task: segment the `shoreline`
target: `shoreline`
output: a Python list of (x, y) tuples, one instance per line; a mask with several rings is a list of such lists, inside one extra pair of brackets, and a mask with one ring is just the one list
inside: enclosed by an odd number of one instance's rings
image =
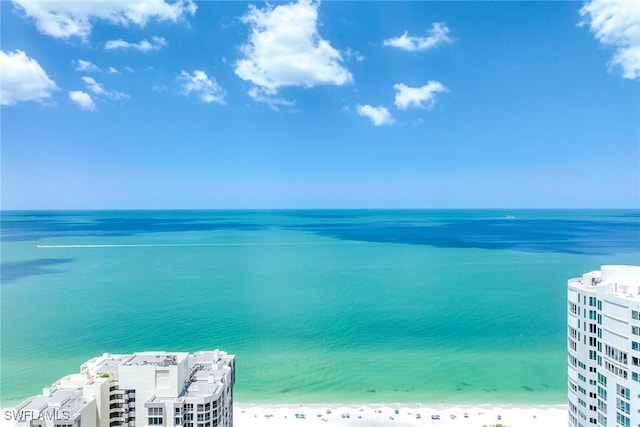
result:
[(444, 427), (479, 427), (500, 424), (512, 427), (532, 427), (536, 426), (555, 427), (563, 427), (568, 425), (568, 404), (476, 404), (452, 403), (430, 404), (412, 403), (341, 404), (337, 403), (323, 404), (263, 404), (235, 403), (234, 408), (234, 423), (235, 427), (289, 426), (312, 427), (329, 426), (342, 427), (357, 426), (380, 427), (412, 427), (436, 425)]
[[(568, 404), (486, 404), (442, 403), (438, 404), (428, 403), (370, 403), (354, 404), (328, 403), (324, 404), (284, 403), (234, 403), (234, 426), (239, 427), (359, 427), (415, 427), (436, 425), (443, 427), (480, 427), (500, 424), (511, 427), (563, 427), (568, 425)], [(12, 407), (3, 407), (0, 419), (0, 427), (14, 427), (13, 421), (5, 416), (5, 411), (12, 411)]]

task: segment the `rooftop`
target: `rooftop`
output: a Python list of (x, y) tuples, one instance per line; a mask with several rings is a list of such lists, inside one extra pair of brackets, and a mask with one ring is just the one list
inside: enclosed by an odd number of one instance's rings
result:
[(122, 362), (130, 357), (130, 354), (115, 354), (105, 353), (101, 356), (93, 358), (81, 365), (81, 373), (84, 373), (91, 377), (99, 377), (104, 373), (117, 377), (118, 371), (118, 367)]
[[(15, 409), (18, 410), (35, 412), (49, 411), (53, 412), (66, 411), (67, 415), (73, 417), (83, 408), (92, 402), (90, 397), (88, 401), (82, 396), (86, 386), (96, 383), (102, 384), (118, 378), (121, 367), (146, 366), (165, 367), (181, 365), (187, 368), (188, 380), (179, 397), (168, 398), (162, 398), (158, 400), (178, 400), (187, 397), (206, 397), (210, 395), (219, 395), (223, 390), (223, 379), (232, 372), (234, 356), (218, 350), (193, 353), (154, 351), (129, 354), (115, 354), (105, 353), (88, 361), (81, 365), (81, 372), (64, 376), (49, 387), (45, 387), (42, 394), (26, 400)], [(157, 400), (155, 396), (151, 401)], [(227, 381), (233, 380), (227, 377)]]
[(570, 279), (569, 284), (573, 286), (579, 286), (586, 290), (593, 291), (603, 292), (610, 295), (627, 299), (640, 300), (640, 266), (628, 265), (603, 265), (601, 269), (585, 273), (582, 277)]
[(183, 360), (189, 353), (178, 353), (156, 352), (143, 352), (141, 353), (135, 353), (121, 363), (122, 366), (156, 365), (161, 367), (174, 366)]
[(59, 413), (61, 418), (63, 411), (68, 413), (72, 418), (90, 402), (84, 398), (82, 389), (61, 388), (51, 391), (49, 396), (45, 395), (35, 396), (20, 406), (15, 409), (19, 411), (31, 411), (40, 413), (43, 412), (52, 414)]
[(116, 374), (118, 371), (118, 367), (126, 357), (124, 356), (112, 356), (108, 358), (104, 358), (95, 366), (95, 370), (96, 374), (105, 374), (103, 373)]
[(200, 378), (191, 383), (188, 387), (186, 392), (185, 397), (205, 397), (213, 395), (215, 396), (221, 394), (223, 389), (222, 383), (218, 381), (208, 382), (208, 378)]
[(188, 360), (191, 382), (187, 389), (186, 396), (191, 397), (201, 397), (209, 395), (216, 395), (221, 393), (223, 388), (222, 380), (231, 370), (229, 365), (234, 356), (216, 350), (216, 351), (199, 352), (189, 356)]

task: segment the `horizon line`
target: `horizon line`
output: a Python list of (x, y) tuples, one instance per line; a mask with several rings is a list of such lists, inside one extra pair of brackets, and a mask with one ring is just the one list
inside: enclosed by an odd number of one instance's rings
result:
[(262, 211), (266, 212), (283, 211), (468, 211), (472, 210), (481, 211), (538, 211), (553, 210), (576, 211), (598, 211), (609, 210), (613, 211), (632, 210), (640, 210), (640, 206), (636, 207), (319, 207), (315, 208), (311, 207), (287, 207), (279, 208), (257, 207), (219, 208), (165, 208), (161, 207), (155, 208), (34, 208), (4, 209), (0, 208), (0, 213), (21, 212), (121, 212), (144, 211), (166, 211), (183, 212), (190, 211), (213, 212)]

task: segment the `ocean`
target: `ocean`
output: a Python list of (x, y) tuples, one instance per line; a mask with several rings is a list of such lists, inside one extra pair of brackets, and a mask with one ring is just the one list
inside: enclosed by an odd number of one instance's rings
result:
[(566, 399), (566, 280), (606, 264), (640, 264), (640, 210), (257, 210), (253, 211), (2, 211), (1, 342), (1, 401), (3, 408), (40, 392), (43, 386), (79, 369), (81, 363), (96, 355), (151, 350), (195, 351), (218, 348), (236, 355), (237, 377), (235, 400), (242, 403), (422, 402), (427, 403), (564, 403)]

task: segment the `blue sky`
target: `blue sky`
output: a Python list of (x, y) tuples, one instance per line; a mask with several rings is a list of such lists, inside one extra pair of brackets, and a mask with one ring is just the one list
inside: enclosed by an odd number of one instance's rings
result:
[(589, 2), (353, 2), (336, 1), (291, 3), (123, 1), (64, 3), (23, 0), (0, 2), (2, 25), (1, 130), (2, 142), (2, 209), (264, 208), (639, 208), (640, 202), (640, 3), (626, 0), (596, 0)]

